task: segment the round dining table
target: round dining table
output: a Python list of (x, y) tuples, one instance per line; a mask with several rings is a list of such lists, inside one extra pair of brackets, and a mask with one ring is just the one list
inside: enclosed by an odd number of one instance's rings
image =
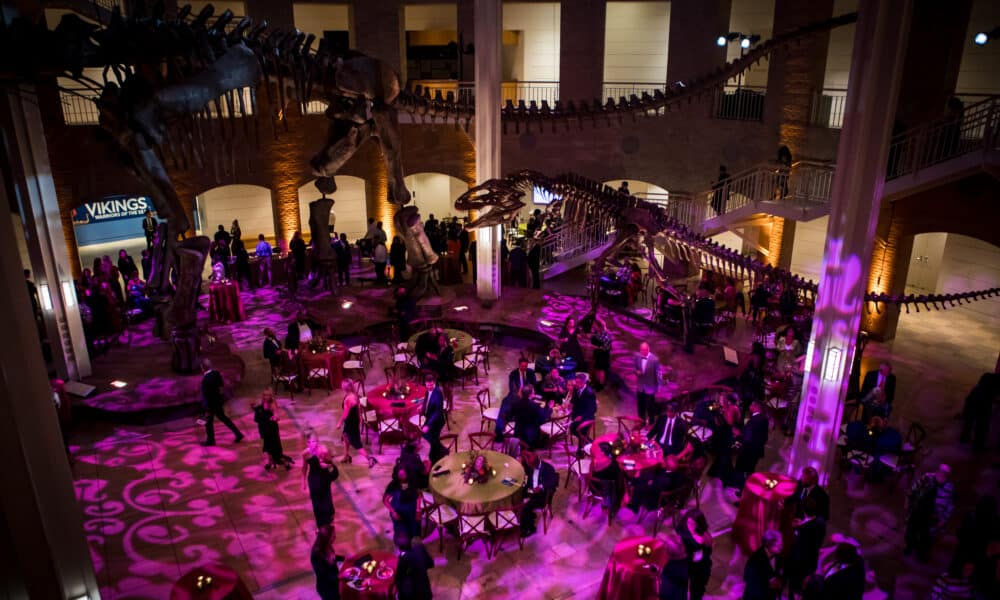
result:
[(170, 592), (170, 600), (252, 600), (253, 596), (236, 571), (222, 563), (210, 563), (196, 568), (189, 571), (176, 581)]
[(211, 321), (230, 323), (245, 320), (245, 315), (240, 295), (240, 289), (238, 283), (232, 280), (210, 283), (209, 288), (209, 312)]
[(414, 383), (409, 383), (405, 394), (393, 394), (389, 393), (390, 384), (386, 384), (375, 387), (367, 391), (367, 403), (375, 411), (379, 419), (396, 418), (407, 420), (412, 416), (420, 412), (423, 406), (423, 400), (427, 393), (426, 386)]
[(467, 514), (482, 514), (511, 508), (521, 498), (526, 480), (524, 468), (518, 460), (510, 456), (490, 450), (483, 450), (478, 453), (484, 455), (489, 465), (497, 474), (484, 483), (467, 483), (462, 476), (462, 466), (472, 460), (472, 452), (466, 451), (453, 453), (439, 460), (431, 470), (429, 485), (432, 494), (437, 502), (450, 505), (458, 511)]
[[(662, 540), (647, 536), (637, 536), (623, 539), (615, 545), (606, 567), (597, 596), (598, 600), (627, 600), (656, 598), (658, 591), (659, 573), (667, 562), (668, 557), (665, 544)], [(649, 554), (640, 557), (637, 550), (641, 544), (652, 549)]]
[(299, 353), (301, 370), (300, 374), (302, 382), (308, 387), (311, 380), (317, 379), (309, 375), (316, 369), (326, 369), (325, 381), (328, 388), (332, 390), (338, 389), (343, 379), (342, 368), (347, 356), (347, 347), (340, 343), (331, 343), (326, 351), (320, 352), (314, 352), (308, 349), (304, 349)]
[(742, 492), (738, 509), (731, 534), (745, 556), (760, 548), (763, 533), (771, 528), (783, 532), (785, 547), (790, 547), (791, 519), (792, 515), (790, 510), (785, 511), (785, 501), (794, 494), (797, 483), (795, 479), (777, 473), (757, 472), (749, 477)]
[[(342, 600), (392, 600), (394, 596), (393, 589), (395, 571), (397, 567), (397, 558), (394, 553), (380, 550), (372, 550), (349, 556), (345, 560), (341, 573), (342, 582), (340, 587)], [(379, 564), (370, 575), (363, 567), (363, 563), (374, 560)]]
[(647, 469), (662, 467), (662, 448), (654, 441), (647, 441), (644, 436), (641, 442), (647, 445), (648, 450), (641, 450), (637, 452), (623, 453), (617, 456), (611, 456), (601, 448), (601, 444), (613, 444), (618, 437), (617, 433), (608, 433), (594, 439), (591, 448), (591, 464), (592, 472), (602, 471), (611, 465), (612, 459), (616, 460), (624, 473), (630, 476), (634, 476)]
[[(444, 329), (443, 331), (449, 340), (455, 340), (454, 349), (454, 360), (457, 361), (471, 351), (473, 343), (473, 337), (469, 334), (463, 331), (455, 329)], [(411, 352), (415, 351), (418, 338), (430, 330), (425, 330), (412, 335), (408, 340), (408, 347)]]

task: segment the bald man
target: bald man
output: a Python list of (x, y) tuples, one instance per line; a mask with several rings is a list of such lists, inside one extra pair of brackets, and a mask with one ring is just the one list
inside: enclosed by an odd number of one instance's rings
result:
[(656, 356), (652, 354), (648, 343), (642, 342), (639, 351), (635, 356), (635, 367), (634, 371), (637, 379), (636, 388), (637, 416), (650, 424), (655, 420), (657, 413), (655, 402), (655, 395), (657, 391), (660, 377), (660, 364)]

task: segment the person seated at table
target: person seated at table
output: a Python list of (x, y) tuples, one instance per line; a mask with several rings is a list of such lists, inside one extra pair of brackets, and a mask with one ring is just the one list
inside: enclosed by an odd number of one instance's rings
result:
[(272, 368), (279, 367), (281, 363), (281, 345), (273, 329), (269, 327), (263, 330), (264, 337), (263, 348), (263, 358), (269, 361)]
[(299, 310), (296, 315), (296, 318), (289, 324), (285, 341), (285, 348), (291, 350), (296, 351), (308, 345), (314, 338), (318, 338), (322, 336), (322, 326), (317, 322), (309, 318), (304, 310)]
[(518, 360), (518, 367), (510, 372), (508, 379), (508, 391), (519, 390), (524, 386), (529, 385), (534, 388), (537, 384), (535, 370), (528, 368), (529, 360), (522, 354)]
[(439, 344), (439, 333), (435, 327), (420, 334), (415, 343), (415, 354), (421, 367), (427, 369), (432, 369), (437, 360), (441, 348)]
[(814, 498), (807, 498), (801, 504), (801, 511), (804, 518), (794, 520), (794, 537), (788, 557), (786, 570), (791, 598), (802, 593), (806, 577), (814, 573), (818, 564), (820, 549), (825, 538), (827, 525), (826, 520), (817, 515), (817, 504)]
[(535, 511), (543, 509), (550, 501), (555, 492), (559, 482), (559, 477), (553, 466), (549, 463), (541, 460), (536, 451), (531, 449), (524, 449), (521, 454), (521, 461), (525, 471), (525, 499), (520, 517), (521, 531), (522, 537), (528, 537), (536, 532), (536, 518)]
[(501, 401), (495, 425), (495, 442), (500, 442), (504, 441), (506, 424), (513, 419), (513, 406), (517, 403), (520, 393), (520, 387), (509, 392)]
[(441, 331), (437, 337), (436, 345), (438, 349), (434, 359), (429, 366), (437, 375), (440, 383), (447, 385), (456, 378), (455, 356), (454, 350), (457, 343), (452, 343), (445, 332)]
[(743, 600), (777, 600), (783, 587), (784, 565), (784, 559), (782, 555), (783, 545), (781, 533), (772, 529), (764, 532), (761, 545), (747, 560), (744, 570), (744, 578), (745, 585)]
[(803, 508), (806, 500), (812, 499), (815, 504), (815, 516), (828, 521), (830, 516), (830, 496), (819, 484), (819, 478), (817, 470), (812, 467), (805, 467), (802, 472), (793, 495), (786, 500), (786, 505), (791, 507), (795, 519), (805, 519)]
[(727, 482), (728, 486), (736, 489), (738, 498), (748, 476), (755, 472), (757, 464), (764, 455), (770, 429), (769, 417), (763, 413), (760, 402), (755, 401), (750, 404), (750, 416), (743, 428), (740, 438), (740, 452), (737, 458), (733, 476), (731, 481)]
[(393, 524), (394, 534), (403, 534), (413, 537), (419, 534), (420, 525), (417, 515), (417, 509), (419, 494), (417, 488), (409, 479), (409, 474), (407, 469), (400, 467), (394, 469), (392, 478), (383, 495), (383, 503), (388, 510)]
[(562, 361), (562, 352), (556, 347), (552, 347), (549, 351), (547, 355), (537, 358), (535, 364), (535, 372), (537, 377), (545, 378), (551, 370), (558, 370), (557, 367)]
[(585, 371), (583, 351), (579, 339), (579, 335), (580, 331), (576, 323), (575, 317), (568, 317), (558, 337), (560, 351), (563, 356), (571, 359), (575, 362), (577, 371)]
[(311, 549), (310, 560), (316, 579), (316, 590), (320, 600), (340, 600), (339, 588), (340, 584), (338, 567), (334, 544), (336, 537), (335, 528), (331, 523), (320, 527), (317, 532), (317, 536)]
[(514, 435), (531, 449), (536, 449), (540, 446), (541, 438), (541, 425), (550, 419), (552, 412), (551, 402), (542, 407), (533, 400), (534, 390), (529, 384), (521, 388), (511, 409), (510, 418), (514, 420)]
[(418, 489), (427, 489), (429, 480), (429, 464), (419, 456), (418, 448), (420, 437), (406, 441), (401, 448), (401, 453), (395, 463), (394, 470), (401, 468), (406, 469), (408, 473), (408, 480), (412, 482)]
[(891, 413), (896, 385), (896, 377), (892, 372), (891, 363), (883, 362), (877, 371), (870, 371), (865, 375), (860, 393), (861, 403), (864, 408), (863, 419), (867, 419), (872, 416), (888, 417)]
[(796, 336), (796, 331), (794, 327), (790, 326), (785, 329), (784, 334), (778, 342), (777, 347), (778, 354), (776, 360), (775, 369), (778, 375), (782, 376), (791, 371), (798, 359), (803, 354), (801, 345)]
[(674, 402), (669, 402), (666, 406), (665, 413), (659, 416), (647, 435), (647, 439), (658, 443), (663, 450), (663, 456), (676, 455), (685, 449), (687, 442), (688, 424), (678, 416), (678, 405)]
[(133, 273), (127, 284), (126, 290), (127, 292), (127, 306), (133, 309), (138, 309), (145, 316), (152, 314), (152, 304), (145, 294), (145, 284), (139, 278), (137, 273)]
[(692, 312), (692, 319), (695, 325), (699, 339), (703, 339), (710, 333), (715, 322), (715, 300), (710, 296), (709, 291), (706, 287), (702, 286), (696, 290), (696, 298)]
[(568, 380), (568, 392), (571, 404), (570, 425), (570, 434), (578, 438), (577, 456), (583, 456), (583, 445), (592, 441), (590, 437), (593, 431), (593, 424), (586, 430), (580, 429), (581, 424), (595, 419), (597, 410), (597, 400), (595, 394), (588, 384), (586, 373), (577, 373), (575, 378)]
[(853, 544), (846, 542), (837, 543), (834, 553), (824, 561), (815, 574), (809, 577), (806, 583), (803, 598), (807, 600), (860, 600), (864, 595), (866, 584), (866, 575), (864, 562), (858, 552), (858, 548)]
[(369, 468), (373, 467), (378, 461), (366, 451), (361, 440), (361, 409), (358, 395), (353, 391), (349, 381), (345, 380), (342, 385), (346, 393), (343, 403), (342, 414), (337, 427), (342, 430), (342, 440), (344, 444), (344, 454), (340, 463), (352, 463), (352, 458), (350, 452), (351, 447), (355, 448), (362, 457), (367, 460)]
[(546, 401), (561, 405), (568, 393), (567, 382), (557, 369), (550, 370), (541, 383), (542, 397)]
[(409, 536), (400, 532), (393, 537), (398, 550), (398, 558), (394, 581), (397, 600), (432, 600), (433, 594), (427, 571), (434, 567), (434, 562), (424, 546), (420, 538)]

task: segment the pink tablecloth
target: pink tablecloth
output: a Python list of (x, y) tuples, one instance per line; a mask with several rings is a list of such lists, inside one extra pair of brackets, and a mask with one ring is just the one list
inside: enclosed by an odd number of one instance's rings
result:
[[(652, 455), (642, 452), (623, 454), (616, 457), (620, 467), (626, 475), (633, 476), (646, 469), (662, 466), (662, 452), (656, 442), (647, 442), (652, 444), (653, 450)], [(604, 453), (600, 446), (603, 443), (613, 444), (617, 436), (614, 432), (597, 437), (591, 447), (592, 463), (592, 471), (600, 471), (610, 466), (611, 457)], [(630, 461), (635, 465), (630, 466)], [(644, 437), (642, 442), (646, 442)]]
[[(732, 536), (744, 554), (748, 555), (760, 547), (763, 533), (769, 529), (775, 529), (784, 533), (789, 532), (790, 517), (785, 514), (785, 500), (794, 494), (796, 484), (795, 480), (781, 474), (757, 472), (751, 475), (748, 479), (742, 493), (737, 515), (732, 530)], [(777, 484), (772, 488), (767, 486), (768, 479)], [(786, 534), (786, 548), (790, 542)]]
[(244, 311), (240, 297), (240, 289), (238, 283), (234, 281), (229, 281), (222, 283), (212, 283), (209, 287), (210, 304), (209, 309), (211, 321), (228, 322), (237, 322), (245, 319)]
[[(369, 576), (362, 571), (365, 577), (363, 579), (365, 590), (358, 590), (351, 586), (346, 580), (341, 582), (341, 600), (391, 600), (394, 596), (393, 591), (394, 577), (390, 576), (386, 579), (379, 579), (373, 575)], [(346, 557), (341, 576), (344, 577), (347, 570), (355, 566), (356, 562), (367, 554), (371, 556), (371, 560), (375, 560), (391, 568), (394, 574), (397, 564), (397, 558), (394, 553), (383, 551), (370, 551)]]
[[(616, 544), (607, 564), (597, 596), (598, 600), (645, 600), (657, 597), (659, 572), (667, 561), (667, 552), (663, 541), (648, 536), (639, 536), (625, 539)], [(641, 543), (652, 548), (652, 552), (649, 556), (639, 557), (636, 550)], [(655, 565), (655, 570), (646, 567), (650, 564)]]
[(409, 393), (404, 397), (384, 395), (388, 390), (389, 385), (381, 385), (368, 391), (368, 403), (376, 412), (379, 418), (383, 419), (390, 418), (399, 418), (405, 420), (421, 411), (423, 404), (422, 400), (427, 392), (425, 386), (413, 383), (409, 383)]
[[(177, 580), (171, 591), (170, 600), (252, 600), (253, 596), (235, 571), (224, 564), (218, 563), (211, 563), (193, 569)], [(211, 577), (211, 583), (207, 583), (199, 590), (197, 581), (200, 576)]]
[(342, 345), (333, 346), (333, 350), (313, 354), (310, 350), (306, 349), (300, 352), (301, 379), (308, 387), (310, 380), (309, 374), (311, 369), (322, 368), (327, 369), (327, 385), (331, 390), (338, 389), (343, 379), (342, 367), (347, 355), (346, 347)]

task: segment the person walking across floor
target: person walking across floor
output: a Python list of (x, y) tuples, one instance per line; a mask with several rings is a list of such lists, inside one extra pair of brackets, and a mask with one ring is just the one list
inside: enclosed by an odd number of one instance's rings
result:
[(206, 435), (206, 441), (201, 444), (205, 446), (215, 446), (215, 438), (214, 419), (218, 418), (224, 425), (232, 431), (235, 437), (234, 443), (238, 443), (244, 439), (244, 435), (230, 419), (224, 413), (223, 406), (225, 401), (224, 392), (224, 381), (221, 373), (214, 369), (210, 360), (204, 358), (202, 362), (203, 376), (201, 384), (203, 408), (206, 413), (205, 423)]
[(906, 500), (907, 517), (906, 522), (904, 556), (915, 552), (920, 562), (928, 562), (933, 542), (949, 519), (955, 507), (955, 494), (954, 485), (951, 481), (951, 470), (949, 465), (942, 463), (934, 473), (926, 473), (915, 481)]
[(430, 444), (429, 458), (432, 465), (449, 453), (440, 441), (440, 435), (445, 423), (444, 400), (443, 392), (437, 384), (437, 378), (433, 375), (428, 375), (425, 379), (426, 394), (424, 407), (425, 423), (422, 429), (423, 438)]
[(433, 600), (433, 594), (427, 571), (434, 567), (434, 561), (425, 548), (420, 538), (412, 537), (402, 532), (394, 535), (394, 541), (398, 549), (398, 558), (394, 581), (397, 593), (396, 600)]
[(255, 250), (259, 262), (260, 276), (259, 285), (262, 287), (270, 285), (272, 281), (271, 272), (271, 264), (273, 251), (271, 246), (265, 239), (263, 234), (259, 234), (258, 239), (258, 243)]
[(294, 463), (292, 458), (284, 454), (282, 443), (280, 438), (279, 419), (277, 415), (277, 404), (270, 388), (265, 388), (262, 394), (261, 403), (254, 407), (254, 420), (258, 426), (258, 432), (262, 441), (263, 451), (268, 457), (268, 462), (264, 469), (268, 470), (275, 469), (280, 465), (284, 465), (289, 471)]
[(339, 471), (329, 450), (320, 443), (315, 433), (310, 430), (307, 434), (307, 446), (302, 455), (301, 487), (304, 492), (308, 490), (317, 527), (321, 528), (332, 524), (335, 511), (333, 503), (331, 486), (339, 476)]
[(655, 407), (655, 395), (657, 391), (660, 377), (660, 364), (656, 356), (650, 352), (650, 345), (646, 342), (642, 342), (639, 351), (635, 356), (634, 365), (634, 371), (637, 379), (636, 388), (637, 416), (648, 423), (652, 424), (658, 412)]
[(757, 464), (764, 455), (770, 429), (768, 416), (762, 412), (761, 404), (757, 401), (753, 401), (750, 406), (750, 416), (743, 428), (739, 440), (741, 446), (731, 481), (728, 482), (728, 486), (736, 489), (738, 497), (747, 478), (756, 471)]

